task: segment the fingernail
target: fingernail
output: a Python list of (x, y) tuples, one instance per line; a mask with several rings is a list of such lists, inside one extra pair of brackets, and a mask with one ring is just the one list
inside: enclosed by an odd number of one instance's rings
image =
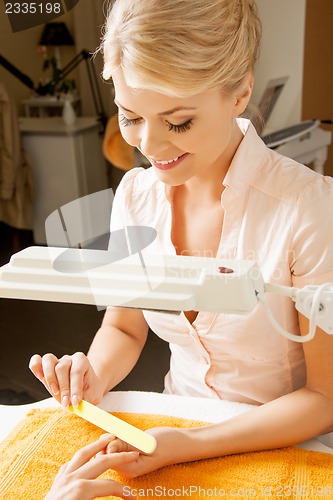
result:
[(69, 400), (68, 396), (63, 396), (62, 400), (62, 404), (64, 407), (68, 407), (69, 405)]
[(54, 395), (58, 395), (59, 394), (59, 390), (57, 385), (53, 383), (52, 385), (51, 383), (51, 390)]
[(78, 397), (75, 395), (73, 395), (71, 399), (73, 407), (77, 408), (79, 404)]

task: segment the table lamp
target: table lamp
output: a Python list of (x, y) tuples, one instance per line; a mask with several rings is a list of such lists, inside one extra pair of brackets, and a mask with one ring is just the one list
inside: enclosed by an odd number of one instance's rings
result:
[(65, 23), (63, 22), (49, 22), (51, 23), (46, 23), (40, 39), (39, 44), (43, 46), (53, 46), (56, 60), (57, 60), (58, 68), (62, 68), (61, 67), (60, 46), (67, 45), (74, 45), (74, 41)]

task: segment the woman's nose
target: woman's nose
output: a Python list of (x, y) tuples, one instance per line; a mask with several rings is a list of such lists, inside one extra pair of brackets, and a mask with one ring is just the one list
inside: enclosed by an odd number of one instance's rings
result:
[(159, 159), (159, 154), (167, 150), (168, 139), (165, 135), (166, 131), (163, 130), (162, 127), (158, 127), (145, 123), (140, 127), (139, 140), (139, 148), (145, 156)]

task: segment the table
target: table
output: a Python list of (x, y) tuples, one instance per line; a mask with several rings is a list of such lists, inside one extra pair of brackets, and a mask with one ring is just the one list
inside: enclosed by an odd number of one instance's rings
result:
[[(28, 117), (36, 116), (39, 117), (45, 117), (49, 116), (52, 111), (52, 114), (56, 114), (61, 116), (65, 100), (57, 96), (40, 96), (38, 97), (33, 97), (22, 101), (23, 106), (24, 104), (25, 116)], [(77, 115), (80, 115), (81, 111), (81, 105), (80, 98), (74, 96), (71, 101)]]
[(332, 140), (332, 133), (323, 129), (318, 127), (293, 140), (274, 148), (276, 152), (284, 156), (291, 158), (300, 163), (307, 165), (313, 163), (313, 169), (320, 174), (324, 174), (324, 165), (327, 159), (328, 153), (328, 148)]

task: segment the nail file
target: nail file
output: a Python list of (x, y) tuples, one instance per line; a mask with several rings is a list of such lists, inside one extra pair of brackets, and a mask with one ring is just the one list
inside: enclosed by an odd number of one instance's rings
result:
[(70, 411), (93, 424), (114, 435), (143, 452), (150, 454), (155, 450), (157, 444), (155, 438), (126, 422), (112, 415), (90, 403), (82, 399), (78, 406), (78, 407), (69, 406)]

